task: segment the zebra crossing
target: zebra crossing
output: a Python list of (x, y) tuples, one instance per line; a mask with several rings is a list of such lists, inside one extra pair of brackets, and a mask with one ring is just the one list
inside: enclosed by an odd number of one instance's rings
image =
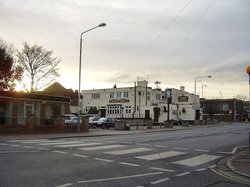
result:
[[(40, 150), (51, 150), (50, 147), (57, 148), (73, 148), (79, 151), (81, 151), (85, 154), (92, 151), (101, 151), (103, 155), (122, 156), (132, 156), (135, 160), (148, 161), (157, 161), (165, 159), (170, 158), (181, 156), (185, 156), (185, 158), (182, 157), (180, 160), (174, 160), (169, 163), (176, 165), (192, 167), (196, 167), (219, 159), (222, 156), (218, 154), (214, 154), (207, 152), (200, 152), (198, 148), (197, 151), (198, 155), (192, 156), (193, 154), (190, 157), (190, 153), (187, 149), (183, 148), (174, 149), (172, 150), (167, 147), (163, 147), (151, 146), (150, 148), (145, 145), (123, 145), (116, 142), (87, 142), (76, 140), (69, 141), (65, 140), (56, 140), (40, 139), (35, 140), (12, 140), (2, 144), (16, 145), (17, 143), (22, 144), (24, 148), (36, 148)], [(90, 157), (85, 155), (79, 154), (71, 154), (75, 156), (82, 158), (88, 158)], [(57, 153), (61, 153), (65, 154), (68, 151), (62, 150), (54, 150), (51, 152)], [(94, 158), (92, 159), (106, 161), (108, 160), (111, 161), (104, 156), (104, 158)], [(121, 162), (125, 165), (138, 166), (134, 163), (131, 163)]]

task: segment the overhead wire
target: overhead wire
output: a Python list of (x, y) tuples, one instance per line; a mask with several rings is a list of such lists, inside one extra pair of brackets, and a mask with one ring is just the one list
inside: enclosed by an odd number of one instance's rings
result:
[(194, 30), (195, 30), (202, 20), (208, 11), (210, 7), (211, 7), (215, 0), (211, 0), (211, 1), (203, 12), (200, 17), (197, 21), (193, 26), (185, 37), (179, 44), (175, 49), (173, 52), (168, 58), (166, 62), (167, 63), (169, 63), (174, 56), (176, 55), (178, 50), (183, 46), (186, 41), (190, 36)]
[(154, 40), (149, 43), (142, 51), (132, 62), (135, 62), (140, 58), (155, 44), (164, 34), (169, 28), (180, 16), (183, 12), (190, 4), (193, 0), (189, 0), (180, 11), (172, 20), (154, 39)]

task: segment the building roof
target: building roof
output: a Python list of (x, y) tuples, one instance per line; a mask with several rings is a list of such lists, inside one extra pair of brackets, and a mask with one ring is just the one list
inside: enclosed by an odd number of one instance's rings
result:
[(49, 95), (37, 93), (27, 93), (23, 92), (5, 91), (0, 91), (0, 98), (6, 98), (21, 99), (45, 101), (60, 102), (69, 103), (71, 102), (71, 98), (70, 97), (60, 96)]
[(42, 93), (48, 94), (51, 95), (69, 96), (73, 95), (74, 93), (72, 89), (67, 89), (63, 87), (60, 83), (56, 82), (55, 82), (42, 91)]

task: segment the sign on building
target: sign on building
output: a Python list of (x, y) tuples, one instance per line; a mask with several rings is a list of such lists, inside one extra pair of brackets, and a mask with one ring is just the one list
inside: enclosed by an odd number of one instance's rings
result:
[(178, 102), (188, 102), (188, 96), (179, 96), (178, 98)]

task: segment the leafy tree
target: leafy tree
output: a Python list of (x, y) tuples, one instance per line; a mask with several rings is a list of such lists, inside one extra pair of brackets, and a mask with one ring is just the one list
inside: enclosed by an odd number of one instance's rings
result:
[(88, 114), (98, 114), (99, 111), (98, 110), (96, 107), (90, 107), (89, 112), (88, 110)]
[(154, 122), (158, 122), (161, 110), (159, 107), (155, 107), (153, 108), (154, 114)]
[(20, 81), (23, 71), (21, 67), (22, 66), (15, 65), (14, 57), (13, 59), (14, 50), (12, 45), (8, 45), (7, 43), (0, 39), (0, 89), (4, 90), (8, 90), (12, 91), (15, 90), (15, 85), (16, 87), (15, 80)]
[[(24, 47), (22, 51), (18, 51), (17, 54), (18, 61), (21, 66), (24, 70), (24, 75), (22, 83), (27, 92), (33, 92), (41, 89), (51, 84), (59, 75), (58, 71), (58, 67), (57, 67), (61, 60), (56, 57), (52, 57), (52, 51), (48, 51), (46, 50), (42, 47), (35, 44), (35, 45), (31, 46), (27, 43), (24, 43)], [(28, 82), (28, 89), (27, 86), (27, 80)]]

